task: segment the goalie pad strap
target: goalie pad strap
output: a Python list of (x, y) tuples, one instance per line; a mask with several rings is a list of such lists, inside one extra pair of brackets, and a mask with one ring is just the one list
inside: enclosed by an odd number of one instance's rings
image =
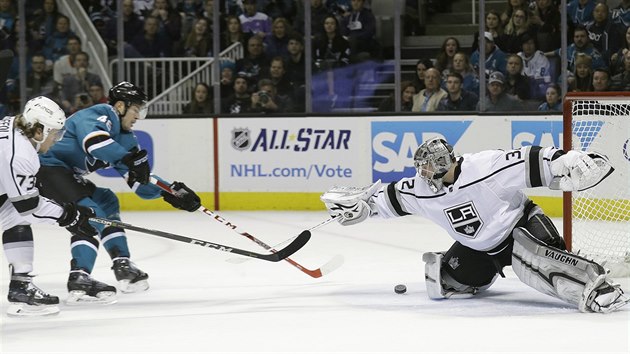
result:
[(585, 303), (590, 292), (605, 280), (605, 270), (599, 264), (547, 245), (533, 236), (525, 228), (516, 228), (513, 233), (514, 241), (512, 257), (512, 266), (515, 273), (522, 282), (543, 293), (557, 298), (578, 306), (582, 312), (586, 307)]

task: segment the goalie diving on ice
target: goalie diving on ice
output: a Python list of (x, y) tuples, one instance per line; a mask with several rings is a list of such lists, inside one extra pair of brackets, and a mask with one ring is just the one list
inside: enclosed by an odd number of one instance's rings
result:
[(583, 312), (607, 313), (619, 309), (630, 301), (619, 285), (613, 282), (600, 264), (567, 251), (563, 239), (550, 219), (523, 192), (524, 188), (543, 187), (566, 191), (581, 191), (596, 186), (614, 171), (607, 157), (595, 152), (565, 151), (552, 147), (528, 146), (509, 151), (489, 150), (456, 156), (451, 145), (443, 139), (433, 138), (420, 145), (413, 156), (416, 175), (382, 186), (379, 181), (364, 188), (334, 187), (320, 196), (330, 214), (337, 217), (341, 225), (352, 225), (372, 217), (391, 218), (417, 214), (436, 223), (454, 239), (455, 243), (446, 251), (424, 253), (425, 279), (428, 296), (433, 299), (441, 299), (460, 294), (473, 295), (490, 287), (499, 275), (503, 277), (503, 268), (511, 265), (516, 275), (522, 282), (539, 291), (570, 303)]

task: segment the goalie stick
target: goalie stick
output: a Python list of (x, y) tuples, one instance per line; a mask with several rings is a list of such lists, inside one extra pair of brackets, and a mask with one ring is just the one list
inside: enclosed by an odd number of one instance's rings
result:
[[(337, 269), (343, 264), (344, 260), (343, 256), (339, 255), (335, 255), (332, 259), (320, 267), (312, 270), (305, 267), (288, 257), (283, 259), (304, 273), (314, 278), (319, 278)], [(202, 206), (200, 206), (197, 210), (211, 217), (215, 220), (227, 226), (242, 236), (247, 238), (270, 252), (278, 252), (275, 248), (279, 246), (270, 246), (264, 242), (245, 231), (237, 231), (238, 227), (230, 223), (226, 220), (212, 211)], [(175, 194), (175, 192), (167, 185), (153, 176), (151, 176), (151, 183), (157, 186), (168, 193)], [(334, 218), (330, 218), (325, 221), (303, 232), (309, 232), (327, 224), (336, 219)]]
[(157, 230), (143, 228), (122, 222), (95, 217), (91, 217), (90, 221), (104, 225), (122, 228), (169, 239), (226, 252), (233, 253), (253, 258), (276, 262), (285, 259), (292, 254), (296, 252), (307, 243), (311, 236), (310, 231), (306, 230), (299, 234), (296, 239), (283, 249), (270, 254), (261, 254), (220, 244), (198, 239)]

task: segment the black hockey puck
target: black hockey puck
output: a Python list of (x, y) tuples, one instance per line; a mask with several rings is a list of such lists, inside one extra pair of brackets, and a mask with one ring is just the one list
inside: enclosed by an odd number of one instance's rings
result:
[(396, 285), (394, 289), (395, 293), (400, 294), (404, 294), (407, 290), (406, 286), (402, 284), (398, 284), (400, 285)]

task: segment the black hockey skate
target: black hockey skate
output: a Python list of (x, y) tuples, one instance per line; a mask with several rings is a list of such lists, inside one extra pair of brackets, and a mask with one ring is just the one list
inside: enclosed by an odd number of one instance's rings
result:
[(12, 273), (9, 287), (8, 300), (10, 304), (7, 310), (7, 315), (18, 316), (36, 316), (56, 314), (59, 312), (59, 308), (55, 305), (59, 304), (59, 298), (46, 293), (36, 286), (32, 281), (33, 276), (26, 273)]
[(83, 269), (73, 267), (70, 272), (67, 286), (69, 294), (67, 300), (67, 304), (71, 305), (81, 303), (88, 303), (111, 304), (117, 301), (116, 292), (117, 294), (116, 288), (93, 279), (89, 273)]
[(113, 264), (112, 269), (119, 284), (119, 289), (124, 293), (130, 293), (144, 291), (149, 288), (148, 279), (148, 274), (136, 267), (134, 263), (130, 261), (128, 257), (117, 257), (113, 259)]

